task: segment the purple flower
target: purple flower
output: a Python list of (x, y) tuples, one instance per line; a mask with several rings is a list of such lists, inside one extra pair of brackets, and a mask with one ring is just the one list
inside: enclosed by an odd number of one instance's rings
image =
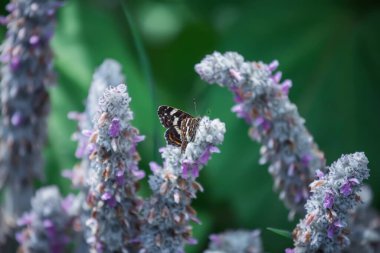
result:
[(116, 182), (117, 182), (119, 186), (123, 186), (125, 181), (125, 174), (124, 170), (118, 170), (116, 173)]
[[(359, 203), (359, 198), (358, 194), (363, 180), (369, 178), (369, 171), (367, 167), (368, 161), (363, 153), (358, 152), (353, 154), (343, 156), (325, 170), (329, 172), (309, 185), (313, 195), (307, 200), (305, 207), (308, 212), (293, 231), (293, 236), (295, 248), (295, 252), (309, 252), (313, 253), (320, 252), (340, 252), (349, 245), (350, 240), (348, 238), (349, 229), (348, 225), (350, 217), (350, 213)], [(342, 182), (344, 186), (342, 193)], [(344, 192), (349, 193), (345, 196)]]
[(276, 72), (274, 76), (273, 74), (273, 77), (272, 77), (275, 82), (278, 83), (280, 82), (282, 76), (282, 72), (278, 71), (280, 72)]
[(345, 197), (346, 195), (346, 197), (352, 193), (352, 187), (360, 183), (359, 182), (357, 179), (353, 178), (349, 179), (347, 179), (341, 187), (340, 189), (340, 193), (342, 193)]
[(40, 41), (40, 37), (37, 35), (33, 35), (29, 38), (29, 42), (32, 46), (36, 46)]
[(271, 72), (276, 70), (277, 69), (279, 65), (279, 61), (277, 60), (273, 60), (268, 66), (268, 68)]
[(117, 118), (113, 118), (111, 124), (109, 128), (109, 134), (111, 138), (115, 138), (119, 136), (121, 128), (120, 124), (120, 120)]
[(162, 168), (155, 162), (153, 162), (153, 161), (149, 163), (150, 168), (153, 173), (154, 174), (158, 173)]
[(290, 80), (285, 80), (281, 85), (281, 89), (284, 94), (287, 95), (288, 95), (289, 91), (292, 86), (292, 81)]
[(15, 71), (19, 69), (21, 62), (20, 58), (17, 56), (12, 56), (11, 60), (10, 61), (10, 66), (13, 72), (14, 71)]
[(333, 206), (334, 202), (334, 195), (330, 192), (326, 192), (323, 204), (324, 208), (329, 208), (330, 210)]
[(105, 192), (101, 197), (101, 199), (105, 201), (110, 207), (115, 207), (116, 205), (116, 201), (114, 197), (111, 193), (107, 192)]
[(12, 115), (11, 120), (11, 122), (13, 126), (20, 126), (21, 122), (22, 124), (23, 118), (23, 117), (21, 113), (20, 112), (16, 112)]

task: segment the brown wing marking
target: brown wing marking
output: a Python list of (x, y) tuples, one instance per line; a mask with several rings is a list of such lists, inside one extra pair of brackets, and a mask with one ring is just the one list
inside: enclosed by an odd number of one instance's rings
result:
[(181, 138), (182, 142), (181, 149), (182, 153), (185, 151), (188, 143), (193, 141), (195, 137), (197, 129), (199, 124), (200, 118), (188, 118), (183, 120), (181, 125), (181, 129), (180, 134), (181, 132)]
[(167, 129), (165, 133), (165, 138), (168, 144), (171, 145), (178, 146), (178, 147), (182, 145), (181, 139), (180, 135), (174, 127), (171, 127)]

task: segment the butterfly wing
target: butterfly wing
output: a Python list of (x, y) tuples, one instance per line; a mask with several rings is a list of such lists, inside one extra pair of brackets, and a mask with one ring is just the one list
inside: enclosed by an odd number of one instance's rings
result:
[(169, 128), (173, 126), (179, 126), (180, 128), (182, 120), (186, 118), (193, 118), (190, 114), (183, 112), (183, 111), (173, 107), (164, 105), (159, 107), (157, 112), (161, 123), (165, 128)]
[(181, 147), (181, 151), (184, 152), (189, 142), (193, 141), (199, 122), (200, 118), (195, 118), (189, 114), (178, 109), (173, 107), (164, 105), (159, 107), (157, 112), (161, 123), (167, 129), (165, 133), (165, 138), (168, 144), (176, 146)]
[(174, 127), (171, 127), (167, 129), (165, 133), (165, 138), (167, 142), (167, 144), (171, 145), (178, 146), (178, 147), (182, 145), (180, 134)]
[(183, 120), (181, 126), (181, 131), (180, 131), (182, 143), (181, 148), (182, 152), (184, 152), (186, 148), (188, 143), (193, 141), (195, 137), (197, 129), (199, 124), (200, 118), (187, 118)]

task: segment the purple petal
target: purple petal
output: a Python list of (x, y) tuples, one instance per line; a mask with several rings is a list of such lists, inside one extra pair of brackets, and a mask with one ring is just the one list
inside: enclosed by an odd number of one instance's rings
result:
[(280, 72), (277, 72), (272, 78), (276, 83), (280, 83), (278, 82), (280, 81), (282, 76), (282, 72), (278, 71)]
[(210, 152), (213, 153), (220, 153), (220, 149), (219, 148), (215, 146), (211, 146), (210, 148)]
[(83, 145), (83, 143), (80, 143), (77, 148), (75, 152), (75, 157), (77, 158), (81, 158), (83, 157), (85, 153), (86, 145)]
[(254, 120), (254, 125), (258, 127), (259, 126), (260, 126), (265, 122), (265, 118), (260, 116), (258, 117)]
[(145, 140), (145, 136), (141, 135), (136, 135), (137, 136), (134, 136), (133, 141), (134, 143), (143, 142), (141, 141)]
[(132, 170), (132, 173), (136, 178), (137, 179), (139, 180), (145, 177), (145, 172), (141, 170)]
[(9, 53), (3, 53), (3, 55), (1, 55), (1, 61), (2, 63), (6, 63), (10, 61), (11, 58)]
[(11, 68), (13, 71), (17, 70), (20, 66), (21, 61), (19, 57), (15, 56), (14, 55), (11, 59), (11, 63), (10, 64)]
[(156, 162), (150, 162), (149, 164), (151, 171), (155, 174), (162, 169)]
[(195, 179), (196, 178), (199, 176), (199, 166), (196, 164), (195, 163), (192, 167), (192, 175)]
[(209, 149), (206, 149), (203, 154), (199, 157), (198, 162), (203, 165), (205, 165), (208, 161), (210, 157), (211, 154)]
[(87, 137), (90, 137), (92, 135), (93, 131), (84, 129), (83, 131), (82, 129), (82, 134)]
[(119, 136), (121, 129), (120, 120), (117, 118), (113, 118), (109, 127), (109, 132), (108, 132), (110, 137), (113, 138), (115, 138)]
[(334, 202), (334, 195), (332, 193), (328, 192), (329, 193), (326, 193), (324, 200), (323, 206), (325, 207), (323, 208), (329, 208), (330, 210), (333, 206)]
[(345, 227), (343, 223), (342, 223), (338, 220), (333, 223), (336, 228), (341, 228)]
[(13, 114), (11, 118), (11, 124), (14, 126), (20, 126), (21, 122), (22, 124), (23, 118), (23, 117), (21, 113), (20, 112), (17, 112), (13, 113)]
[(246, 114), (244, 110), (243, 109), (243, 104), (238, 104), (234, 105), (231, 109), (231, 111), (237, 114), (237, 117), (241, 118), (245, 118), (246, 116)]
[(276, 70), (279, 65), (279, 64), (278, 60), (274, 60), (268, 65), (268, 69), (271, 71), (272, 71)]
[(191, 245), (194, 245), (198, 243), (198, 241), (194, 238), (190, 237), (192, 238), (187, 239), (187, 243)]
[(297, 191), (294, 197), (294, 199), (295, 203), (299, 203), (304, 199), (302, 191)]
[(346, 197), (351, 194), (352, 190), (352, 187), (350, 181), (346, 181), (341, 187), (340, 189), (340, 193), (341, 193)]
[(29, 44), (33, 45), (31, 46), (35, 46), (39, 43), (40, 39), (39, 36), (35, 35), (32, 35), (29, 39)]
[(68, 213), (72, 206), (75, 198), (74, 195), (71, 194), (69, 195), (63, 199), (61, 205), (63, 209), (64, 209), (66, 213)]
[(229, 73), (231, 77), (235, 79), (235, 80), (239, 82), (243, 79), (240, 73), (241, 72), (236, 71), (238, 70), (233, 69), (229, 69)]
[(288, 95), (289, 91), (292, 86), (292, 81), (290, 80), (285, 80), (281, 85), (281, 89), (284, 94)]
[(8, 12), (13, 12), (11, 11), (15, 10), (16, 7), (15, 4), (11, 3), (8, 3), (5, 8)]
[(108, 205), (108, 206), (113, 207), (117, 206), (116, 205), (116, 201), (112, 194), (108, 192), (105, 192), (101, 197), (101, 199), (105, 201)]
[(334, 225), (332, 224), (330, 225), (329, 226), (327, 230), (327, 235), (331, 240), (332, 238), (333, 240), (334, 234), (336, 231), (336, 229)]
[(96, 149), (96, 144), (94, 143), (90, 143), (86, 146), (85, 152), (88, 156), (89, 155)]
[(211, 234), (209, 237), (210, 240), (214, 243), (218, 245), (221, 244), (222, 240), (221, 240), (220, 236), (219, 236), (215, 234)]
[(125, 181), (124, 172), (125, 174), (124, 170), (118, 170), (116, 173), (116, 181), (119, 186), (120, 186), (124, 185)]
[(295, 250), (290, 248), (286, 248), (285, 251), (285, 253), (295, 253)]
[(15, 237), (18, 243), (19, 242), (21, 244), (23, 244), (27, 239), (27, 237), (25, 233), (21, 232), (17, 232), (15, 236)]
[(267, 120), (265, 120), (262, 125), (263, 130), (267, 131), (266, 132), (270, 130), (271, 126), (270, 122)]

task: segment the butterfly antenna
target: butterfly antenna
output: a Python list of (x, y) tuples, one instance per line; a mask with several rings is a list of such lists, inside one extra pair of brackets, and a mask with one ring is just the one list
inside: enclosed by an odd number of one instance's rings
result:
[(196, 104), (196, 100), (197, 99), (193, 98), (193, 102), (196, 115), (198, 115)]

